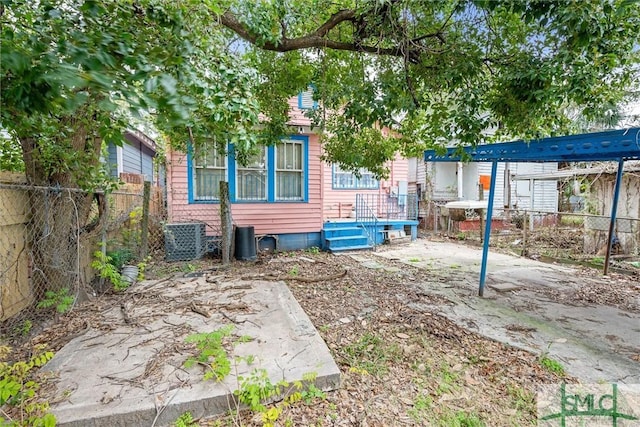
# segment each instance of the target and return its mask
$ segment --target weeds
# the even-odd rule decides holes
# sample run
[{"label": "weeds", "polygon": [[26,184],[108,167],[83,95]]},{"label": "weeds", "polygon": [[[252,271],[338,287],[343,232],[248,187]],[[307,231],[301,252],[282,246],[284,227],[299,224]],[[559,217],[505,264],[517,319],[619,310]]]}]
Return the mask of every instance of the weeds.
[{"label": "weeds", "polygon": [[428,415],[432,408],[433,400],[428,394],[420,393],[416,398],[413,404],[413,407],[408,410],[408,415],[417,423],[421,423]]},{"label": "weeds", "polygon": [[113,258],[99,250],[94,252],[94,259],[91,264],[91,267],[95,269],[100,277],[110,281],[116,291],[121,291],[127,289],[129,285],[129,283],[125,281],[119,271],[113,263]]},{"label": "weeds", "polygon": [[30,319],[26,319],[13,329],[13,333],[21,336],[24,337],[28,336],[31,331],[33,327],[33,323]]},{"label": "weeds", "polygon": [[226,351],[223,347],[223,339],[230,336],[234,326],[228,325],[215,331],[208,333],[191,334],[184,340],[187,342],[195,343],[197,348],[201,352],[195,357],[191,357],[186,360],[184,365],[187,369],[195,364],[199,364],[207,368],[207,370],[204,375],[204,379],[214,379],[221,382],[231,371],[231,363]]},{"label": "weeds", "polygon": [[[39,401],[37,393],[41,385],[33,377],[33,368],[40,368],[53,357],[53,352],[46,351],[44,346],[37,346],[29,360],[10,363],[5,361],[11,349],[5,346],[0,346],[0,411],[7,421],[0,421],[0,425],[13,427],[32,426],[53,427],[56,423],[55,417],[49,413],[49,403]],[[10,416],[13,415],[12,408],[17,414],[15,419]]]},{"label": "weeds", "polygon": [[438,425],[444,427],[483,427],[485,426],[484,422],[480,419],[478,415],[474,413],[468,413],[461,411],[455,412],[448,412],[443,415],[439,420]]},{"label": "weeds", "polygon": [[531,413],[535,412],[535,398],[533,394],[529,392],[525,389],[519,386],[508,384],[507,387],[507,392],[514,402],[514,408],[518,411],[522,411],[527,413]]},{"label": "weeds", "polygon": [[565,376],[565,370],[561,363],[555,360],[550,358],[546,355],[542,355],[539,359],[540,365],[549,372],[557,375],[562,377]]},{"label": "weeds", "polygon": [[459,378],[459,375],[451,371],[450,367],[445,361],[440,370],[440,380],[436,392],[439,395],[448,393],[456,388],[457,388],[457,382]]},{"label": "weeds", "polygon": [[356,342],[345,347],[344,352],[344,357],[347,363],[350,367],[355,368],[359,371],[365,371],[376,376],[381,376],[387,372],[387,362],[398,359],[399,349],[394,345],[389,346],[384,344],[382,339],[370,333],[366,333]]},{"label": "weeds", "polygon": [[193,419],[192,414],[189,412],[185,412],[175,421],[174,426],[175,427],[197,427],[198,425]]},{"label": "weeds", "polygon": [[37,303],[37,308],[42,308],[46,309],[55,307],[56,313],[63,314],[70,310],[75,302],[75,298],[69,294],[69,288],[63,288],[58,291],[52,291],[50,290],[45,292],[45,298]]}]

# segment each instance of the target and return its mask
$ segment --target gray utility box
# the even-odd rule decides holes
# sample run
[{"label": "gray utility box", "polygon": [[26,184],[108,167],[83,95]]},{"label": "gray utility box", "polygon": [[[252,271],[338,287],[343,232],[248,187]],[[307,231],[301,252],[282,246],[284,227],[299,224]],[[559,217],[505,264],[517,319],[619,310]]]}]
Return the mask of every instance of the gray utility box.
[{"label": "gray utility box", "polygon": [[201,258],[207,250],[206,223],[193,222],[191,223],[178,223],[166,224],[164,228],[165,246],[165,259],[168,261],[187,261]]}]

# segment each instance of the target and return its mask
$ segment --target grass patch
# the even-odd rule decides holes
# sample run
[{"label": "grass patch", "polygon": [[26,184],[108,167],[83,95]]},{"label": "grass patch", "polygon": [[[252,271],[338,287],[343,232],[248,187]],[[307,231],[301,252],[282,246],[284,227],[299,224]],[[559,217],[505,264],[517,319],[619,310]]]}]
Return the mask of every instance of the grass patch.
[{"label": "grass patch", "polygon": [[589,263],[596,265],[604,265],[604,261],[605,261],[604,257],[594,257],[589,260]]},{"label": "grass patch", "polygon": [[457,384],[459,379],[459,375],[451,370],[449,364],[445,362],[440,368],[439,375],[440,373],[440,380],[437,387],[436,392],[439,395],[445,394],[457,388]]},{"label": "grass patch", "polygon": [[376,376],[384,375],[388,370],[387,363],[398,360],[400,352],[399,348],[395,345],[388,345],[379,337],[370,333],[366,333],[359,338],[355,343],[349,345],[344,348],[343,356],[346,364],[360,372],[365,371],[370,374]]},{"label": "grass patch", "polygon": [[485,424],[476,413],[468,413],[461,411],[457,411],[455,412],[448,412],[442,415],[438,421],[438,426],[445,427],[484,427]]},{"label": "grass patch", "polygon": [[532,393],[521,387],[517,385],[507,384],[507,393],[511,398],[513,402],[513,408],[520,412],[531,414],[536,412],[536,406],[535,397]]},{"label": "grass patch", "polygon": [[572,226],[579,226],[583,225],[584,221],[584,217],[580,216],[570,215],[562,215],[561,220],[561,225]]},{"label": "grass patch", "polygon": [[561,363],[545,355],[539,358],[539,362],[542,367],[549,372],[553,373],[559,376],[565,376],[565,370]]},{"label": "grass patch", "polygon": [[432,397],[422,391],[415,399],[412,407],[406,412],[415,422],[420,424],[424,421],[428,420],[430,411],[431,411],[433,403]]}]

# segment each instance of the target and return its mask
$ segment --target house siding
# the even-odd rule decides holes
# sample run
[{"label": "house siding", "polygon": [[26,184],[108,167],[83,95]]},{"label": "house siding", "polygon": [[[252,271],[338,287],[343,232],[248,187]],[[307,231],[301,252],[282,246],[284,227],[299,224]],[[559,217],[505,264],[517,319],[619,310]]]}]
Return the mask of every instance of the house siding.
[{"label": "house siding", "polygon": [[[556,212],[558,205],[558,198],[557,185],[555,181],[535,181],[533,191],[529,190],[529,181],[511,181],[511,207],[519,209],[531,209],[548,212]],[[557,170],[557,163],[521,163],[516,162],[509,165],[510,175],[519,174],[532,174],[553,172]],[[494,199],[494,209],[504,209],[505,195],[505,172],[506,164],[502,162],[497,164],[496,191]],[[478,163],[478,175],[491,175],[491,163],[484,163]],[[488,199],[488,191],[485,191],[485,199]],[[532,205],[532,194],[533,196],[533,208]]]},{"label": "house siding", "polygon": [[[154,175],[153,164],[154,152],[146,146],[136,141],[130,141],[128,137],[121,147],[122,153],[122,167],[121,171],[124,173],[131,173],[143,175],[145,180],[154,181]],[[112,144],[107,147],[108,155],[109,169],[111,176],[118,176],[118,147]]]},{"label": "house siding", "polygon": [[322,163],[324,192],[323,205],[323,218],[328,219],[350,216],[350,206],[355,208],[356,198],[356,194],[388,194],[391,188],[399,186],[402,181],[408,184],[409,178],[409,161],[397,155],[396,159],[388,164],[390,172],[388,179],[380,181],[379,189],[334,189],[332,180],[333,176],[332,164],[324,162]]},{"label": "house siding", "polygon": [[117,147],[113,144],[109,144],[107,148],[108,158],[109,172],[111,176],[116,177],[118,176],[118,168],[117,151]]},{"label": "house siding", "polygon": [[[531,184],[527,181],[512,181],[511,190],[511,197],[512,207],[520,209],[530,209],[547,212],[558,212],[558,197],[557,182],[554,180],[537,180],[533,182],[533,189],[529,188]],[[538,174],[551,173],[558,170],[557,163],[514,163],[515,167],[511,167],[511,174]],[[532,204],[532,194],[533,196],[533,207]]]},{"label": "house siding", "polygon": [[148,148],[143,146],[141,152],[141,171],[142,175],[144,175],[146,180],[154,181],[154,177],[153,164],[153,154]]},{"label": "house siding", "polygon": [[142,173],[142,163],[140,150],[139,146],[135,147],[129,144],[123,144],[123,172],[132,173]]}]

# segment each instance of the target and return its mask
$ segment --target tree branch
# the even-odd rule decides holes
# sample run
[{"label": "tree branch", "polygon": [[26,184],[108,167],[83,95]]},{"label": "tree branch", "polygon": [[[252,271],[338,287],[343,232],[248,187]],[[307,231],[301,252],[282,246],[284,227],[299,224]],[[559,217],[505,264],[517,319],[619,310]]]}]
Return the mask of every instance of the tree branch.
[{"label": "tree branch", "polygon": [[342,22],[347,21],[353,21],[355,18],[355,10],[342,10],[332,15],[329,19],[316,30],[312,35],[319,37],[324,37],[329,31]]},{"label": "tree branch", "polygon": [[[303,36],[291,39],[284,37],[277,43],[267,41],[259,45],[262,49],[279,52],[285,52],[308,48],[326,48],[349,51],[369,53],[386,56],[404,57],[406,55],[401,46],[385,48],[364,45],[360,43],[354,43],[336,41],[325,37],[331,29],[335,28],[340,23],[353,20],[356,13],[352,10],[343,10],[334,14],[323,24],[313,32]],[[252,44],[258,45],[258,37],[249,30],[246,25],[240,22],[233,13],[227,11],[218,17],[221,24],[234,32],[242,38]],[[421,49],[415,48],[405,53],[411,63],[417,63],[422,52]]]}]

